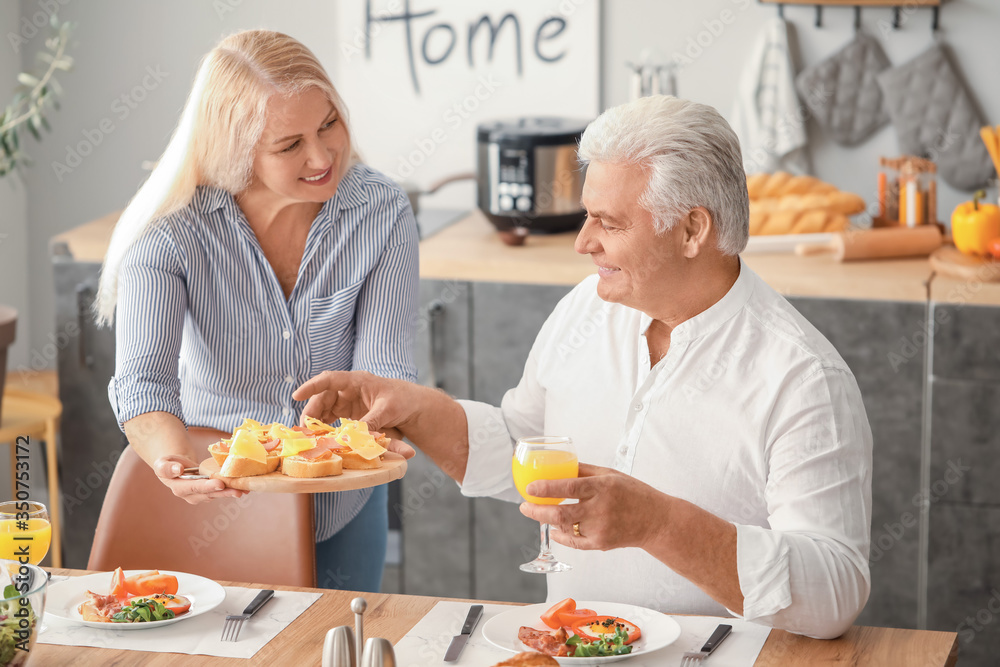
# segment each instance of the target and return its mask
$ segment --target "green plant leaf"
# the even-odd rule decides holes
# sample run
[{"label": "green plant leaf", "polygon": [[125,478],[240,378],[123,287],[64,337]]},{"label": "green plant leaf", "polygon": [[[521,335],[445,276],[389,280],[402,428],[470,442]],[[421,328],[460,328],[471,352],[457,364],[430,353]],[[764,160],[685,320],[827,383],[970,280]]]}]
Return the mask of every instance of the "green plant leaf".
[{"label": "green plant leaf", "polygon": [[17,78],[20,83],[30,88],[31,88],[38,84],[39,80],[35,76],[30,74],[26,72],[19,73]]}]

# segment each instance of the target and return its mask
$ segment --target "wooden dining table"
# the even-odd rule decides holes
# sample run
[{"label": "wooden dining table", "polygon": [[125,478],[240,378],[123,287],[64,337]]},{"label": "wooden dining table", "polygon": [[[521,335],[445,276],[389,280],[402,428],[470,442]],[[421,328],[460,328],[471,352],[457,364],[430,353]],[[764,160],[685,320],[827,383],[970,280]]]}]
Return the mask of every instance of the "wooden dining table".
[{"label": "wooden dining table", "polygon": [[[324,637],[330,628],[343,625],[354,626],[354,616],[350,610],[350,601],[361,594],[368,604],[364,619],[365,637],[383,637],[396,644],[442,598],[396,594],[375,594],[267,585],[256,583],[218,582],[226,586],[312,592],[322,596],[250,660],[171,653],[155,653],[116,649],[49,645],[37,643],[32,650],[31,667],[72,665],[76,667],[135,666],[166,667],[180,664],[201,667],[261,665],[320,666]],[[815,640],[773,629],[755,663],[755,667],[774,667],[808,665],[870,667],[951,667],[956,664],[958,650],[957,633],[855,626],[840,638],[833,640]],[[76,576],[90,573],[82,570],[52,569],[53,574]]]}]

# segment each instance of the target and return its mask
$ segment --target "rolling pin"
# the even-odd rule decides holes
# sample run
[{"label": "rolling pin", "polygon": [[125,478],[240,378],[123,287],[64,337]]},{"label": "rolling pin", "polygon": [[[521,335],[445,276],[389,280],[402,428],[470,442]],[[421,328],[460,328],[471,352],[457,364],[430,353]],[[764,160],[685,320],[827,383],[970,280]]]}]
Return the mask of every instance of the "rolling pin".
[{"label": "rolling pin", "polygon": [[828,244],[799,244],[795,249],[796,255],[807,256],[832,253],[837,261],[928,256],[944,243],[939,225],[929,224],[911,228],[884,228],[839,232],[834,235]]}]

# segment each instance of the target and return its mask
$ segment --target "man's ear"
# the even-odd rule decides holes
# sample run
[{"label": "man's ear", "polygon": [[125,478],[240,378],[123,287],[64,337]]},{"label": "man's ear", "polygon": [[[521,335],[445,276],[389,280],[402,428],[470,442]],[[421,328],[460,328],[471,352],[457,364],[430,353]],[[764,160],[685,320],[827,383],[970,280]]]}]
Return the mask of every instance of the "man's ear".
[{"label": "man's ear", "polygon": [[683,231],[682,244],[682,250],[685,257],[691,259],[697,257],[710,241],[713,236],[714,221],[709,211],[703,207],[696,207],[689,212],[680,222]]}]

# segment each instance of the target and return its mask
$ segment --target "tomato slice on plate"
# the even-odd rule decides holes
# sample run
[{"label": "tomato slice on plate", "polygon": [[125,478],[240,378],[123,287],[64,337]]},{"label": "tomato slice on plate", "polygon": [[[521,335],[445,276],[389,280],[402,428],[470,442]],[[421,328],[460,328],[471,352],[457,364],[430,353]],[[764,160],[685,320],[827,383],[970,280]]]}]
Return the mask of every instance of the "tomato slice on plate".
[{"label": "tomato slice on plate", "polygon": [[127,599],[128,595],[123,569],[120,567],[114,571],[111,583],[110,594],[118,600],[123,602]]},{"label": "tomato slice on plate", "polygon": [[137,592],[133,594],[140,596],[148,596],[160,593],[176,594],[178,590],[178,581],[176,577],[172,575],[162,574],[155,572],[139,575],[133,587]]},{"label": "tomato slice on plate", "polygon": [[575,611],[576,607],[576,603],[574,599],[570,598],[566,598],[551,607],[540,616],[541,621],[550,628],[557,629],[562,625],[560,618],[560,614]]},{"label": "tomato slice on plate", "polygon": [[573,611],[563,612],[558,615],[560,626],[570,628],[576,625],[585,623],[586,621],[598,618],[597,612],[591,609],[577,609]]},{"label": "tomato slice on plate", "polygon": [[637,640],[641,637],[641,632],[637,625],[619,617],[609,616],[598,616],[595,618],[581,622],[571,628],[572,631],[583,639],[589,641],[595,641],[601,639],[603,635],[614,635],[617,627],[622,627],[628,636],[624,644],[630,644]]},{"label": "tomato slice on plate", "polygon": [[125,585],[128,596],[138,596],[146,594],[147,591],[143,588],[139,582],[144,577],[154,575],[159,576],[159,572],[155,570],[128,576],[130,577],[125,578]]}]

